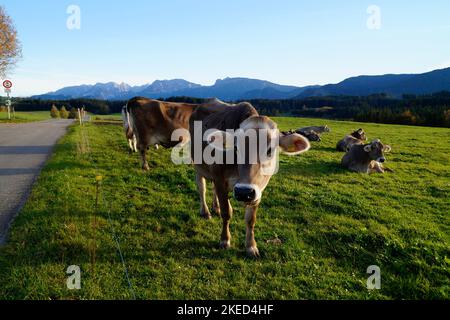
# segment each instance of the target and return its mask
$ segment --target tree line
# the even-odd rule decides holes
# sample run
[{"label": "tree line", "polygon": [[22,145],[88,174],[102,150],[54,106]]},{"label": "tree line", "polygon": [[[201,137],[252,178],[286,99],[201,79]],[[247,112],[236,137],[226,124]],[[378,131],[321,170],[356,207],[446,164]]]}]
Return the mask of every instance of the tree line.
[{"label": "tree line", "polygon": [[[272,100],[260,99],[248,100],[261,114],[272,116],[285,116],[308,117],[381,123],[445,127],[450,127],[450,92],[445,91],[429,95],[405,95],[401,98],[394,98],[384,94],[377,94],[363,97],[349,96],[337,96],[315,97],[299,99]],[[13,102],[16,111],[48,111],[54,106],[60,107],[64,106],[66,110],[76,109],[84,107],[86,111],[96,114],[120,113],[123,106],[126,105],[127,101],[109,101],[90,99],[51,100],[41,100],[29,98],[15,98]],[[203,103],[205,99],[186,97],[172,97],[167,99],[158,99],[167,101],[194,103]]]},{"label": "tree line", "polygon": [[264,100],[258,99],[250,101],[257,109],[260,113],[271,116],[287,115],[292,116],[308,117],[380,123],[428,126],[445,127],[450,127],[450,92],[443,91],[435,94],[418,96],[416,95],[405,95],[401,98],[396,98],[390,97],[384,94],[377,94],[363,97],[349,96],[338,96],[314,97],[302,99],[288,100]]}]

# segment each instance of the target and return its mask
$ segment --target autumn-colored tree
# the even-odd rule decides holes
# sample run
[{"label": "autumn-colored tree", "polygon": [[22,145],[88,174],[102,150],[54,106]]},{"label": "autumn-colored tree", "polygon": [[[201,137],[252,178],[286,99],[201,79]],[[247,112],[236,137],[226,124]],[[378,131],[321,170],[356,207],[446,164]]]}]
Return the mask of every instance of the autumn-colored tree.
[{"label": "autumn-colored tree", "polygon": [[416,124],[417,122],[417,117],[408,109],[403,112],[400,117],[402,122],[405,124]]},{"label": "autumn-colored tree", "polygon": [[69,112],[69,117],[67,118],[72,119],[79,119],[79,117],[78,110],[73,107],[72,107]]},{"label": "autumn-colored tree", "polygon": [[65,119],[67,119],[69,115],[69,114],[66,108],[64,107],[66,106],[62,106],[60,110],[60,118]]},{"label": "autumn-colored tree", "polygon": [[58,109],[55,105],[52,105],[52,107],[50,113],[51,117],[54,118],[59,118],[60,114],[59,110]]},{"label": "autumn-colored tree", "polygon": [[17,32],[13,24],[12,20],[7,14],[4,8],[0,6],[0,77],[5,77],[7,72],[10,68],[14,66],[17,61],[21,56],[21,46],[17,36]]},{"label": "autumn-colored tree", "polygon": [[450,126],[450,109],[449,109],[445,111],[444,112],[444,120],[446,125],[449,126]]}]

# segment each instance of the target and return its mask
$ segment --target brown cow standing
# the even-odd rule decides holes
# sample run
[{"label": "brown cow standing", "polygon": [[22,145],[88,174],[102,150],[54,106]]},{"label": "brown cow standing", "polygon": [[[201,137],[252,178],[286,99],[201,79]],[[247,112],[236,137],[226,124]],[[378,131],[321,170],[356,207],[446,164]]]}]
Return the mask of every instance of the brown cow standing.
[{"label": "brown cow standing", "polygon": [[189,139],[189,136],[180,137],[180,141],[171,141],[172,133],[178,129],[189,129],[189,118],[199,105],[194,104],[165,102],[139,97],[137,97],[130,100],[126,107],[126,111],[130,116],[130,123],[137,140],[137,146],[139,150],[142,161],[142,168],[149,171],[149,167],[146,156],[146,152],[151,145],[161,145],[165,147],[173,147],[183,140]]},{"label": "brown cow standing", "polygon": [[[221,248],[229,248],[231,244],[231,236],[229,228],[232,210],[229,200],[229,192],[233,191],[235,199],[245,204],[246,238],[246,248],[248,255],[255,257],[260,256],[254,236],[254,228],[256,220],[256,213],[264,190],[269,182],[272,175],[266,168],[273,167],[277,160],[276,149],[279,145],[283,151],[292,154],[297,154],[307,151],[310,147],[308,140],[297,134],[285,136],[280,135],[276,123],[267,117],[260,116],[250,103],[240,103],[236,105],[230,105],[217,101],[216,105],[201,106],[193,113],[190,120],[191,154],[198,177],[205,178],[214,182],[215,191],[218,198],[223,224],[220,244]],[[225,158],[230,154],[235,162],[217,163],[209,164],[202,160],[202,155],[207,148],[211,146],[214,141],[227,140],[225,130],[235,130],[239,129],[246,134],[251,131],[257,132],[259,137],[257,141],[244,140],[245,150],[240,150],[239,145],[230,147],[225,143],[223,149],[213,148],[214,152],[223,152]],[[258,150],[253,154],[245,154],[245,161],[238,163],[236,159],[239,153],[250,149],[250,143]],[[210,130],[214,131],[205,142],[203,134]],[[200,197],[204,196],[202,186],[199,185]],[[196,143],[200,138],[200,151],[197,149]],[[280,142],[272,149],[271,142]],[[200,152],[201,163],[196,162]],[[256,162],[249,161],[253,156]],[[266,143],[262,143],[262,139],[267,139]],[[201,125],[195,123],[201,120]],[[261,154],[269,156],[262,158]]]}]

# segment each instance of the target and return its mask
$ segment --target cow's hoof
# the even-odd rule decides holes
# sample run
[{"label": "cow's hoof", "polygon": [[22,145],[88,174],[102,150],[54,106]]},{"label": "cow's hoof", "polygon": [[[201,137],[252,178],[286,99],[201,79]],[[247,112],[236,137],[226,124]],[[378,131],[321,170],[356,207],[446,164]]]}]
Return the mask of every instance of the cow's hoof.
[{"label": "cow's hoof", "polygon": [[212,209],[215,214],[220,217],[221,215],[221,211],[219,206],[215,206],[213,205]]},{"label": "cow's hoof", "polygon": [[253,247],[251,247],[247,248],[247,255],[250,257],[255,258],[259,258],[260,256],[258,248],[255,246]]},{"label": "cow's hoof", "polygon": [[231,247],[231,243],[230,240],[223,240],[219,243],[221,244],[219,245],[221,249],[229,249]]},{"label": "cow's hoof", "polygon": [[202,213],[200,214],[201,218],[202,218],[206,220],[208,220],[212,219],[212,215],[208,213]]},{"label": "cow's hoof", "polygon": [[205,208],[201,208],[200,211],[200,215],[203,219],[208,220],[212,218],[212,216],[208,208],[207,207]]},{"label": "cow's hoof", "polygon": [[144,164],[146,165],[143,165],[142,169],[145,171],[149,171],[150,169],[149,165],[148,164]]}]

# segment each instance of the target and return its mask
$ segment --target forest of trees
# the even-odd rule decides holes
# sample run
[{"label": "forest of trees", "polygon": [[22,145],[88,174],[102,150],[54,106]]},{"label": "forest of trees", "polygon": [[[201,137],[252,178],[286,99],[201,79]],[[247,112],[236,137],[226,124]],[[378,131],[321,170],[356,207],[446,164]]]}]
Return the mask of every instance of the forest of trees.
[{"label": "forest of trees", "polygon": [[292,116],[322,118],[393,124],[419,125],[427,126],[450,127],[450,92],[440,92],[432,95],[414,96],[416,95],[405,95],[400,99],[389,97],[383,94],[372,95],[364,97],[344,96],[315,97],[295,100],[250,100],[260,113],[271,116],[287,115]]},{"label": "forest of trees", "polygon": [[[404,95],[402,99],[389,97],[383,94],[371,95],[366,97],[342,96],[315,97],[302,99],[278,100],[262,100],[258,99],[249,101],[262,114],[270,116],[291,116],[349,120],[365,122],[430,126],[450,127],[450,92],[442,92],[431,95],[416,96],[412,95]],[[49,111],[54,104],[58,107],[65,106],[67,110],[84,107],[89,112],[100,114],[119,113],[127,101],[108,101],[89,99],[77,99],[56,101],[52,100],[39,100],[27,98],[17,98],[12,101],[16,111]],[[204,99],[185,97],[173,97],[165,100],[177,102],[202,103]]]}]

